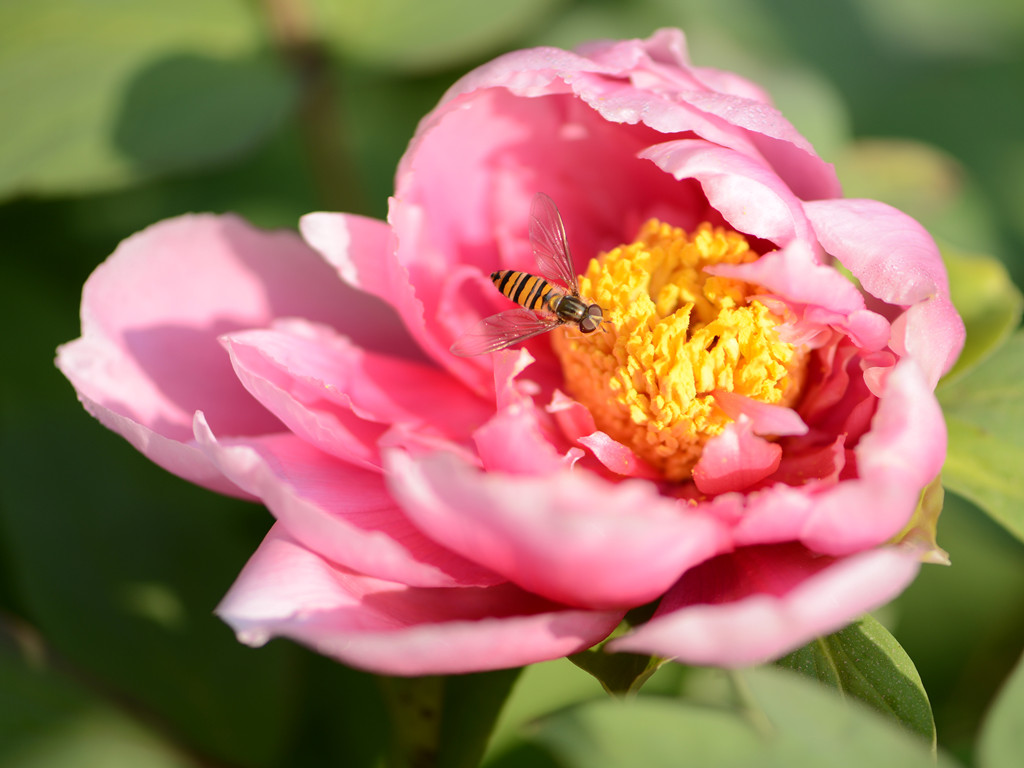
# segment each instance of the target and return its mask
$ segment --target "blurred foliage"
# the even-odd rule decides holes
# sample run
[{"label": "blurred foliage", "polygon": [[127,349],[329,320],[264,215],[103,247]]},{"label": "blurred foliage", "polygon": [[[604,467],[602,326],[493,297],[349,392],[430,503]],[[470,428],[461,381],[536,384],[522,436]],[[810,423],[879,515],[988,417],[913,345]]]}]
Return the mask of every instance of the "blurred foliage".
[{"label": "blurred foliage", "polygon": [[[974,449],[953,451],[948,486],[1020,527],[1019,405],[1002,421],[980,415],[980,399],[1019,389],[1020,339],[1000,347],[1018,321],[1021,306],[1005,277],[1024,283],[1024,5],[1015,0],[844,0],[816,4],[792,0],[521,0],[494,5],[462,0],[44,0],[0,0],[0,303],[8,353],[0,396],[0,764],[22,766],[373,766],[387,750],[386,703],[373,679],[280,641],[257,651],[240,645],[211,612],[270,524],[266,511],[193,488],[155,468],[85,414],[52,364],[54,347],[78,335],[78,302],[83,281],[122,238],[160,219],[193,210],[236,211],[263,227],[294,227],[300,214],[329,206],[382,217],[396,164],[419,120],[449,85],[473,66],[510,49],[542,44],[569,46],[597,37],[645,36],[658,26],[684,27],[696,63],[738,70],[765,86],[785,113],[839,169],[849,194],[877,196],[914,214],[950,246],[952,286],[970,319],[973,370],[943,386],[955,441],[968,436]],[[565,661],[526,669],[500,719],[489,757],[493,765],[608,764],[621,748],[648,748],[646,765],[713,765],[763,747],[763,721],[792,724],[794,734],[772,748],[772,759],[818,765],[836,727],[860,734],[850,765],[876,760],[871,743],[883,744],[907,766],[923,760],[909,738],[859,710],[837,713],[835,700],[797,676],[773,669],[724,683],[720,675],[665,665],[634,702],[605,701],[596,681]],[[1020,655],[1024,630],[1024,545],[969,503],[948,493],[938,535],[954,566],[928,567],[882,618],[915,663],[933,707],[940,750],[964,764],[988,768],[1019,764],[1021,673],[1003,686]],[[994,467],[1010,480],[995,501],[979,492],[971,480]],[[703,756],[694,739],[719,733],[720,753]],[[1002,261],[964,262],[959,253],[991,253]],[[468,680],[460,701],[483,696]]]}]

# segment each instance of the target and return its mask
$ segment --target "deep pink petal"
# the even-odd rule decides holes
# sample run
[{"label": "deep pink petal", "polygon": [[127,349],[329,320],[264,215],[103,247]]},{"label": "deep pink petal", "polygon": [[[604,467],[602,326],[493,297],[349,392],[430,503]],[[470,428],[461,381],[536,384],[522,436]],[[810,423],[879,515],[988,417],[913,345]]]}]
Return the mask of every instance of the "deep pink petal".
[{"label": "deep pink petal", "polygon": [[902,529],[913,513],[921,490],[938,474],[945,454],[946,436],[941,411],[922,374],[911,360],[897,366],[889,375],[870,428],[855,447],[857,475],[828,488],[808,489],[778,485],[750,494],[743,503],[743,513],[734,530],[737,545],[798,540],[814,551],[835,556],[846,555],[887,542]]},{"label": "deep pink petal", "polygon": [[387,491],[382,475],[336,460],[288,433],[254,438],[218,440],[200,415],[196,422],[196,436],[203,451],[225,476],[262,501],[292,537],[323,557],[366,574],[415,586],[491,585],[501,581],[500,577],[433,543],[412,526]]},{"label": "deep pink petal", "polygon": [[566,604],[590,607],[636,606],[657,597],[689,567],[731,547],[723,525],[694,511],[687,504],[660,496],[652,484],[635,480],[612,484],[589,473],[567,471],[539,478],[480,472],[445,454],[412,458],[398,451],[386,454],[390,489],[416,525],[432,538],[529,590]]},{"label": "deep pink petal", "polygon": [[693,481],[702,493],[710,495],[744,490],[764,479],[776,471],[781,460],[782,450],[780,446],[755,435],[751,421],[744,416],[737,421],[729,423],[722,433],[710,439],[705,446],[701,456],[693,470]]},{"label": "deep pink petal", "polygon": [[747,548],[719,557],[688,572],[662,602],[654,617],[630,634],[609,644],[611,650],[649,653],[691,664],[739,667],[768,661],[795,649],[818,636],[833,632],[897,596],[912,580],[920,567],[917,553],[913,549],[891,547],[866,551],[843,559],[821,557],[798,546],[786,544],[776,546]]},{"label": "deep pink petal", "polygon": [[524,665],[560,657],[587,648],[605,637],[619,622],[623,613],[568,610],[506,584],[491,587],[419,588],[372,578],[328,563],[289,537],[278,525],[270,532],[216,611],[233,628],[243,642],[260,646],[273,636],[286,636],[352,666],[389,675],[453,674]]}]

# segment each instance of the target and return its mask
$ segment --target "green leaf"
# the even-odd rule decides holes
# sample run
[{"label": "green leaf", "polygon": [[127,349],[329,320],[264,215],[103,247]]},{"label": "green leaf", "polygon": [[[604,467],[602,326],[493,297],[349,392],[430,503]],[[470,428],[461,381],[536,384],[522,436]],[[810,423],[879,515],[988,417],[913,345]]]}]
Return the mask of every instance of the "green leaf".
[{"label": "green leaf", "polygon": [[1007,680],[990,710],[984,723],[978,745],[978,768],[1018,768],[1024,760],[1024,656],[1018,662],[1014,671]]},{"label": "green leaf", "polygon": [[107,768],[111,766],[132,766],[136,768],[195,768],[199,766],[141,724],[38,660],[31,665],[7,648],[1,648],[0,653],[0,764],[14,768],[51,768],[55,766],[74,766],[78,768]]},{"label": "green leaf", "polygon": [[36,0],[0,4],[0,98],[7,108],[0,110],[0,196],[29,193],[42,194],[76,193],[124,186],[161,174],[224,161],[256,145],[280,124],[295,99],[295,85],[265,49],[262,32],[248,5],[238,0]]},{"label": "green leaf", "polygon": [[890,724],[862,705],[846,701],[825,688],[784,670],[760,669],[736,674],[743,698],[732,707],[706,706],[660,697],[642,697],[588,702],[544,718],[528,737],[552,754],[558,764],[570,768],[684,768],[689,765],[701,768],[748,766],[790,768],[827,765],[833,767],[892,766],[896,768],[948,767],[952,765],[941,753],[937,759],[921,740]]},{"label": "green leaf", "polygon": [[934,720],[928,698],[919,675],[912,661],[892,635],[872,617],[866,616],[857,622],[836,633],[816,640],[778,661],[779,665],[824,682],[844,695],[858,699],[923,738],[934,747],[936,740]]},{"label": "green leaf", "polygon": [[937,393],[946,417],[949,440],[946,462],[943,471],[943,481],[946,487],[973,502],[1020,539],[1024,541],[1024,486],[1020,482],[1020,468],[1024,466],[1024,332],[1019,332],[967,375],[939,386]]},{"label": "green leaf", "polygon": [[763,746],[756,732],[737,714],[656,697],[641,697],[625,699],[608,699],[580,705],[546,718],[529,737],[552,753],[559,765],[569,768],[678,768],[689,765],[702,767],[754,765]]},{"label": "green leaf", "polygon": [[325,37],[323,41],[348,57],[376,66],[397,69],[421,71],[449,66],[487,55],[497,49],[510,47],[549,13],[559,0],[505,0],[499,3],[484,3],[477,0],[436,0],[426,3],[421,0],[377,0],[373,2],[341,3],[330,0],[313,0],[310,4],[316,30]]},{"label": "green leaf", "polygon": [[956,764],[940,752],[936,754],[917,738],[858,703],[838,696],[819,685],[785,671],[769,668],[760,668],[741,673],[749,691],[753,706],[757,706],[771,724],[775,736],[769,740],[771,760],[756,763],[760,766],[813,766],[828,765],[832,768],[872,766],[891,766],[895,768],[935,766],[949,768]]},{"label": "green leaf", "polygon": [[947,246],[942,250],[950,281],[951,298],[963,318],[967,332],[965,347],[957,362],[945,379],[949,381],[969,371],[996,351],[1010,336],[1019,325],[1024,307],[1024,298],[1012,281],[1004,265],[995,258],[976,254],[969,254]]}]

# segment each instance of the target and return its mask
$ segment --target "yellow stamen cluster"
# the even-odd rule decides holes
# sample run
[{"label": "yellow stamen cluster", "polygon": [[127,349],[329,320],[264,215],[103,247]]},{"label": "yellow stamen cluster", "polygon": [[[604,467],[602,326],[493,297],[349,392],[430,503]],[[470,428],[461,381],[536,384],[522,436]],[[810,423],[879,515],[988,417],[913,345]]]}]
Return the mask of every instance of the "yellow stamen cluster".
[{"label": "yellow stamen cluster", "polygon": [[780,340],[776,328],[781,320],[753,296],[764,290],[747,282],[706,274],[703,267],[723,263],[745,263],[758,258],[741,234],[703,223],[691,234],[653,219],[643,226],[635,243],[618,247],[592,261],[580,282],[581,294],[603,307],[607,331],[583,335],[569,327],[552,333],[552,344],[561,361],[568,391],[591,410],[598,428],[625,445],[672,481],[688,479],[708,439],[722,432],[731,419],[715,404],[714,390],[733,392],[767,403],[792,405],[799,395],[804,376],[805,351]]}]

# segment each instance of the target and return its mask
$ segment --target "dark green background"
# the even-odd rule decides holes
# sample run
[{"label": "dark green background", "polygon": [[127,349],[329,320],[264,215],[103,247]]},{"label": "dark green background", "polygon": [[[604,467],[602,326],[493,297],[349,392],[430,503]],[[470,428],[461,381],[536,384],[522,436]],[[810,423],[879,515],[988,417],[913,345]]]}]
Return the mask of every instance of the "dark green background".
[{"label": "dark green background", "polygon": [[[685,28],[695,63],[733,69],[767,86],[789,118],[838,166],[849,193],[881,196],[921,218],[933,233],[963,250],[994,254],[1024,283],[1024,5],[1016,0],[838,0],[561,1],[361,0],[357,2],[50,0],[36,3],[0,0],[0,306],[5,334],[0,472],[0,765],[137,766],[192,765],[268,766],[371,765],[386,741],[383,708],[373,680],[280,641],[258,651],[242,647],[211,612],[272,521],[265,510],[202,492],[160,471],[86,415],[53,365],[54,347],[77,336],[82,282],[124,237],[160,219],[190,211],[236,211],[263,227],[294,227],[300,214],[321,208],[383,216],[396,164],[419,119],[460,74],[505,50],[542,44],[568,47],[594,37],[646,36],[659,25]],[[969,765],[982,713],[1021,651],[1024,621],[1024,548],[974,507],[952,497],[940,523],[940,542],[952,555],[953,568],[931,567],[881,616],[916,662],[935,709],[940,744]],[[600,694],[596,684],[572,667],[581,697]]]}]

